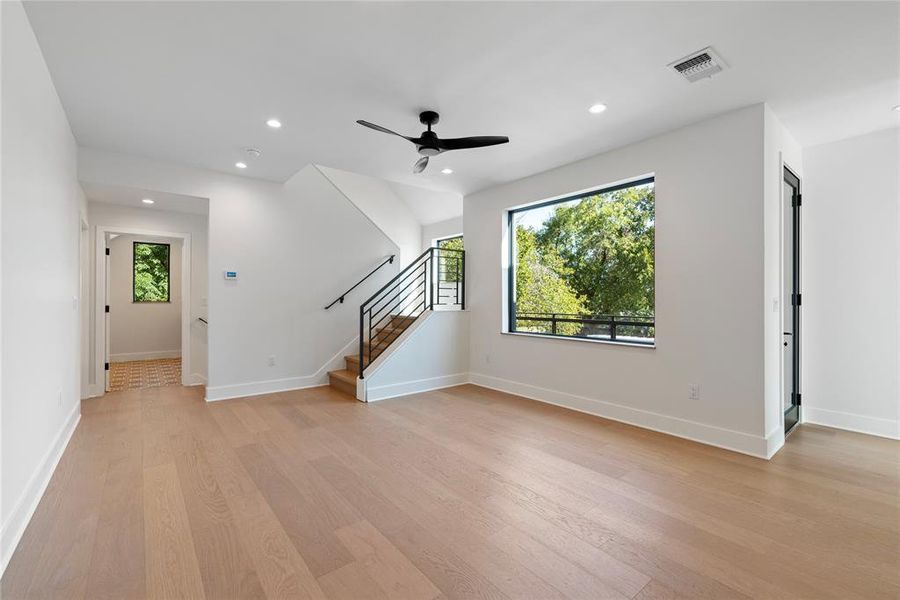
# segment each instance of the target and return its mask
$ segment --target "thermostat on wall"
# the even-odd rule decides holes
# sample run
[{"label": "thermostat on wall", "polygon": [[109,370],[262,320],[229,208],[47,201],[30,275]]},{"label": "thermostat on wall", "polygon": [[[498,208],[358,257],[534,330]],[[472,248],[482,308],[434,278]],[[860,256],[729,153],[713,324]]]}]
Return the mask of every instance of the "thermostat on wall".
[{"label": "thermostat on wall", "polygon": [[238,273],[235,271],[226,271],[228,270],[224,271],[224,279],[227,280],[237,280],[238,278]]}]

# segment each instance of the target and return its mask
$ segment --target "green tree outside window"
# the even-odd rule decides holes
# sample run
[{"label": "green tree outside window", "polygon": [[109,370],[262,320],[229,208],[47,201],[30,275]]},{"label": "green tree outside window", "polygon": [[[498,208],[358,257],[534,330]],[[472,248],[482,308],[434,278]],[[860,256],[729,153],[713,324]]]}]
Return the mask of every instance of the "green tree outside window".
[{"label": "green tree outside window", "polygon": [[133,299],[134,303],[157,302],[170,302],[170,245],[161,243],[133,242]]}]

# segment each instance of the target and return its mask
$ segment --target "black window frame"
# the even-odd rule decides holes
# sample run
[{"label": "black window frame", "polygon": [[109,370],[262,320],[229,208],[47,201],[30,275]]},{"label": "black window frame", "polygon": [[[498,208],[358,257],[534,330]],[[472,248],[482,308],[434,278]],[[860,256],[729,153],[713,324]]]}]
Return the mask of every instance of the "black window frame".
[{"label": "black window frame", "polygon": [[[576,201],[592,196],[653,183],[655,190],[655,174],[620,183],[596,188],[575,194],[508,209],[507,214],[508,259],[507,270],[507,320],[505,333],[509,334],[602,343],[652,348],[656,348],[656,317],[654,313],[653,322],[654,336],[652,341],[644,342],[630,340],[626,341],[621,341],[614,339],[596,339],[580,336],[549,333],[539,333],[516,330],[515,290],[515,275],[516,259],[514,218],[516,214],[548,206]],[[654,221],[656,213],[656,205],[654,200]]]},{"label": "black window frame", "polygon": [[[171,303],[171,287],[172,283],[171,272],[171,244],[160,242],[138,241],[134,240],[132,247],[132,303],[139,304],[148,304]],[[137,245],[142,245],[165,246],[167,250],[166,277],[168,282],[167,289],[167,295],[165,300],[139,300],[136,296],[136,277],[135,277],[137,261],[136,260],[137,255],[135,251]]]}]

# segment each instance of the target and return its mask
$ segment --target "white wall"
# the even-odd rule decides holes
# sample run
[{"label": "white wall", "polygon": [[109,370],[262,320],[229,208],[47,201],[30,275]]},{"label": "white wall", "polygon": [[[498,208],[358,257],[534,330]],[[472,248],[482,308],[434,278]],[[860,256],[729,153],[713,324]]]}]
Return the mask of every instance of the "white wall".
[{"label": "white wall", "polygon": [[0,570],[6,565],[80,416],[79,371],[79,235],[83,196],[76,177],[76,144],[39,49],[20,2],[1,2],[0,9],[2,52],[2,176],[0,216],[2,269],[2,393],[0,417]]},{"label": "white wall", "polygon": [[407,205],[396,193],[393,185],[386,181],[350,172],[317,165],[318,170],[323,174],[377,227],[400,248],[400,266],[406,266],[421,253],[419,249],[422,227]]},{"label": "white wall", "polygon": [[[217,399],[327,383],[327,368],[338,368],[346,346],[358,335],[358,306],[398,271],[399,263],[387,266],[348,296],[345,302],[325,312],[324,307],[389,255],[398,253],[398,248],[313,165],[305,168],[283,185],[274,183],[81,148],[78,169],[83,181],[209,198],[209,378],[207,397]],[[238,281],[223,281],[224,270],[239,271]],[[275,356],[274,365],[269,365],[269,356]]]},{"label": "white wall", "polygon": [[894,128],[804,150],[802,278],[803,308],[803,397],[802,414],[806,421],[900,439],[900,241],[900,129]]},{"label": "white wall", "polygon": [[[159,358],[181,357],[182,242],[179,238],[139,235],[118,235],[107,244],[110,251],[109,287],[110,299],[110,362]],[[169,244],[170,248],[169,290],[170,302],[138,303],[133,302],[133,242],[151,242]],[[205,282],[205,273],[201,280]]]},{"label": "white wall", "polygon": [[365,380],[365,395],[367,402],[460,384],[468,381],[469,360],[469,313],[465,311],[446,310],[442,311],[427,311],[369,368]]},{"label": "white wall", "polygon": [[[94,243],[98,227],[114,228],[123,231],[148,231],[191,234],[191,303],[190,312],[191,378],[193,383],[205,383],[208,377],[207,326],[198,321],[197,317],[207,317],[208,279],[208,216],[148,208],[137,208],[102,202],[88,202],[88,213],[91,241],[90,265],[95,265]],[[102,383],[96,370],[92,374],[91,394],[101,394],[103,389],[98,389],[98,381]],[[95,328],[90,328],[91,352],[96,346]],[[90,289],[94,290],[94,274],[92,269]],[[180,349],[180,337],[174,347]],[[180,276],[176,284],[180,288]],[[180,316],[177,330],[180,331]]]},{"label": "white wall", "polygon": [[460,216],[423,226],[422,231],[422,251],[432,246],[435,239],[450,237],[463,234],[463,218],[461,214]]},{"label": "white wall", "polygon": [[[764,407],[764,269],[763,134],[765,106],[755,105],[611,152],[465,197],[464,218],[468,270],[467,307],[471,312],[470,365],[474,382],[758,455],[767,455]],[[656,349],[503,334],[505,213],[508,208],[652,173],[656,176],[656,265],[657,345]],[[700,400],[688,400],[688,383],[700,384]]]},{"label": "white wall", "polygon": [[784,277],[783,204],[783,170],[786,165],[798,176],[803,177],[801,148],[767,105],[764,111],[764,162],[763,167],[764,197],[764,287],[762,301],[764,324],[765,414],[765,430],[768,443],[767,455],[773,454],[784,443],[783,378],[784,353],[783,340],[783,311],[791,309],[782,302]]}]

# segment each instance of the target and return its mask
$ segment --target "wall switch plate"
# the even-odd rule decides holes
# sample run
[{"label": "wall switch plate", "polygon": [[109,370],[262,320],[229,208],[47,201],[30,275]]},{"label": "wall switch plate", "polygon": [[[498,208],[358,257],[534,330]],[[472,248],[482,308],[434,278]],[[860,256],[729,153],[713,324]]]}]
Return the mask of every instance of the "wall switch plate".
[{"label": "wall switch plate", "polygon": [[689,399],[694,400],[699,400],[700,396],[700,388],[699,384],[689,384]]},{"label": "wall switch plate", "polygon": [[275,366],[276,363],[276,359],[275,355],[270,355],[268,358],[268,366],[273,367],[271,366]]},{"label": "wall switch plate", "polygon": [[62,391],[60,388],[57,393],[57,406],[60,407],[62,406]]}]

